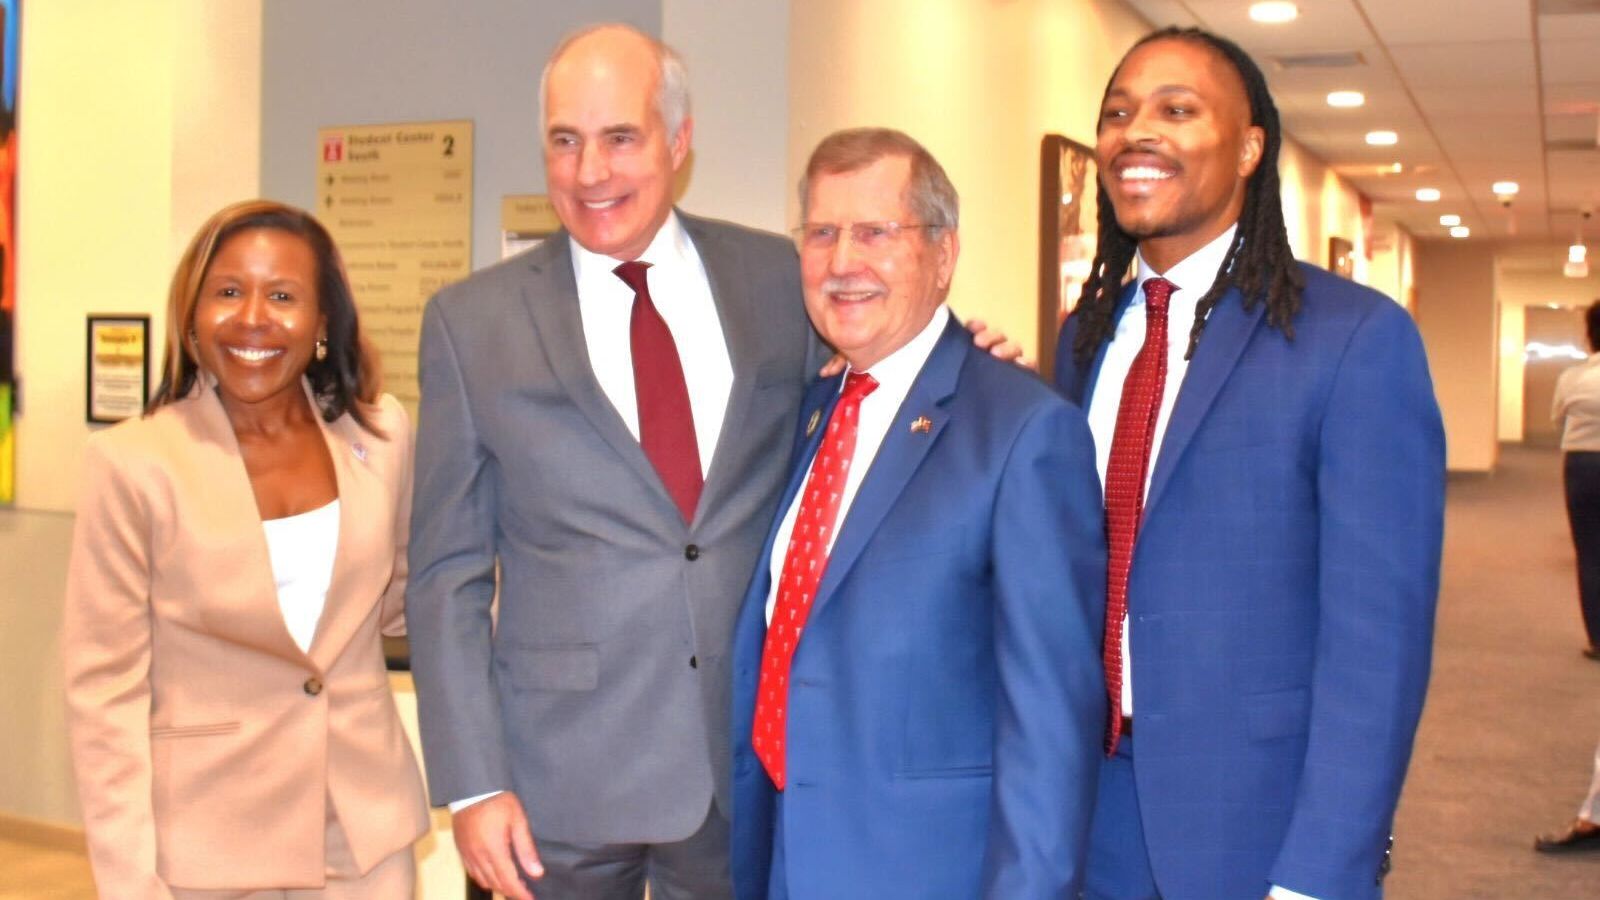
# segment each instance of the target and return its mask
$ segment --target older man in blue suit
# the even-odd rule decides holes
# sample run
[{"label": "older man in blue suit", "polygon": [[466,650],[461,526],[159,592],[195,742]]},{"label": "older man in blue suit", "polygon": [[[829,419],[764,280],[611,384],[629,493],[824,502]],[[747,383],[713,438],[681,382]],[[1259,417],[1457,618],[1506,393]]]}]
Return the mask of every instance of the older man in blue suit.
[{"label": "older man in blue suit", "polygon": [[850,362],[847,374],[813,384],[803,399],[791,478],[735,630],[733,876],[740,898],[1046,898],[1075,896],[1081,882],[1105,706],[1099,651],[1104,589],[1104,537],[1090,435],[1081,414],[1026,372],[976,352],[943,305],[958,255],[956,194],[936,161],[909,136],[879,128],[830,135],[814,152],[801,188],[806,220],[798,232],[806,307],[816,328]]},{"label": "older man in blue suit", "polygon": [[[1376,292],[1293,261],[1285,236],[1277,178],[1278,117],[1259,70],[1237,46],[1204,32],[1168,30],[1143,39],[1120,63],[1103,99],[1098,138],[1102,209],[1116,214],[1102,230],[1095,273],[1061,337],[1057,384],[1086,408],[1104,477],[1109,556],[1106,661],[1112,713],[1091,843],[1086,894],[1098,898],[1380,897],[1392,822],[1428,680],[1441,544],[1444,471],[1442,427],[1418,333],[1402,308]],[[1131,263],[1137,266],[1136,284],[1121,285]]]}]

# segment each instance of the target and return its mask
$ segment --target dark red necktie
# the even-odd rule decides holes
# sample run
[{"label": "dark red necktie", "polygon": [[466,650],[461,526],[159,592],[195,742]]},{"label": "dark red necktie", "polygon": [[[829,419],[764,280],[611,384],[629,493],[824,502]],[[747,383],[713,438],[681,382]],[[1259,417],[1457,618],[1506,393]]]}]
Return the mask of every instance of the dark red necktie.
[{"label": "dark red necktie", "polygon": [[691,523],[704,484],[691,406],[681,363],[672,334],[651,300],[646,274],[649,263],[635,261],[622,263],[612,271],[636,293],[630,320],[630,336],[641,445],[685,521]]},{"label": "dark red necktie", "polygon": [[1144,283],[1146,324],[1146,337],[1124,381],[1106,475],[1105,502],[1108,544],[1108,588],[1103,655],[1110,706],[1105,745],[1108,756],[1114,752],[1122,732],[1122,640],[1124,619],[1127,613],[1128,585],[1134,546],[1142,515],[1154,434],[1164,390],[1168,358],[1167,327],[1168,302],[1176,285],[1162,278],[1150,278]]},{"label": "dark red necktie", "polygon": [[853,372],[848,375],[841,397],[834,409],[812,465],[786,551],[772,616],[765,638],[752,731],[752,746],[779,791],[785,787],[785,746],[788,679],[791,663],[828,560],[829,537],[836,525],[842,494],[857,442],[860,402],[877,387],[877,382],[867,373]]}]

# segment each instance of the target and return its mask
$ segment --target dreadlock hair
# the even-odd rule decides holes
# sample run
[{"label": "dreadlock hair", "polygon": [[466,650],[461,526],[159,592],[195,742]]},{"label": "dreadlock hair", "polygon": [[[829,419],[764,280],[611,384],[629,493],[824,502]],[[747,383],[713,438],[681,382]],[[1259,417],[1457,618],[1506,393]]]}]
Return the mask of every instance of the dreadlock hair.
[{"label": "dreadlock hair", "polygon": [[[1209,313],[1231,286],[1240,291],[1246,311],[1264,300],[1269,324],[1293,339],[1293,320],[1299,309],[1305,281],[1289,245],[1282,212],[1278,159],[1282,139],[1279,115],[1261,70],[1241,48],[1223,37],[1195,28],[1168,27],[1143,37],[1128,52],[1161,39],[1187,41],[1207,47],[1229,62],[1245,86],[1251,110],[1251,124],[1264,129],[1264,153],[1246,185],[1245,197],[1235,236],[1211,289],[1199,300],[1185,358],[1192,359]],[[1087,366],[1115,328],[1113,314],[1128,271],[1135,258],[1137,240],[1118,225],[1107,189],[1098,185],[1098,247],[1075,314],[1079,318],[1073,353],[1079,366]],[[1108,95],[1115,72],[1105,88]]]}]

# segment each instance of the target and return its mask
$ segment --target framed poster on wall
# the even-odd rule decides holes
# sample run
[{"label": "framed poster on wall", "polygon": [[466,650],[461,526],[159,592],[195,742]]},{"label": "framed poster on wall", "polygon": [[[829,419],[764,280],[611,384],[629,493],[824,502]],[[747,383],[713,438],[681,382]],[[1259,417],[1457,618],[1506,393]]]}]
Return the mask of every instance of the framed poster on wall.
[{"label": "framed poster on wall", "polygon": [[1097,244],[1099,184],[1093,149],[1060,135],[1046,134],[1041,142],[1038,340],[1037,356],[1040,372],[1047,380],[1052,376],[1055,345],[1060,326],[1076,304],[1091,270]]},{"label": "framed poster on wall", "polygon": [[149,315],[89,315],[87,319],[86,398],[87,421],[94,423],[113,423],[138,415],[144,410],[149,398],[148,357],[150,319]]}]

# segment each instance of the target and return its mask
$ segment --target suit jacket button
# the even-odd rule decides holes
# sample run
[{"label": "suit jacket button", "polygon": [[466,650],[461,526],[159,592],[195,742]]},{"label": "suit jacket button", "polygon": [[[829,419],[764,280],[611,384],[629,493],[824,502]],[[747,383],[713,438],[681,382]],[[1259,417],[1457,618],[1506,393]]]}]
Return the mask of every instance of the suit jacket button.
[{"label": "suit jacket button", "polygon": [[690,561],[694,561],[698,559],[700,555],[700,548],[695,544],[690,544],[685,547],[684,554],[685,558]]},{"label": "suit jacket button", "polygon": [[304,692],[309,696],[314,697],[318,696],[323,690],[324,684],[315,676],[309,678],[304,682],[303,687]]},{"label": "suit jacket button", "polygon": [[698,667],[697,655],[692,655],[689,660],[689,664],[691,668],[697,669]]}]

